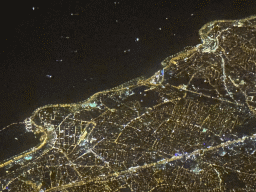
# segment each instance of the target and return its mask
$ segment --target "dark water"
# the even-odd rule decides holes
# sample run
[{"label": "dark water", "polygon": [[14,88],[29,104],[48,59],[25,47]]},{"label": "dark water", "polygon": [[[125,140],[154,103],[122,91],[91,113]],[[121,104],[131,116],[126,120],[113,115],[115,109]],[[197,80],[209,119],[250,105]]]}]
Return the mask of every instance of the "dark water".
[{"label": "dark water", "polygon": [[39,141],[41,135],[38,134],[36,135],[31,132],[26,132],[24,125],[25,124],[16,124],[10,129],[6,129],[0,132],[0,144],[1,148],[0,153],[0,162],[4,160],[20,153],[26,150],[31,148],[36,145],[40,143],[40,139]]},{"label": "dark water", "polygon": [[[1,61],[0,70],[0,129],[11,123],[22,121],[27,117],[37,108],[46,104],[63,103],[71,103],[84,100],[96,92],[113,87],[139,76],[144,75],[149,76],[161,68],[160,62],[165,58],[182,50],[186,46],[194,46],[200,43],[198,31],[205,23],[218,19],[240,19],[254,14],[256,3],[243,1],[220,1],[215,0],[209,1],[190,1],[186,0],[166,1],[151,0],[129,1],[122,0],[118,1],[95,0],[87,1],[62,1],[58,0],[47,4],[43,1],[32,3],[19,2],[15,4],[10,3],[1,7],[1,18],[2,26],[0,42],[0,57]],[[1,137],[1,141],[14,137],[13,133]],[[34,136],[29,136],[31,143],[37,142]],[[27,144],[22,150],[29,148]]]}]

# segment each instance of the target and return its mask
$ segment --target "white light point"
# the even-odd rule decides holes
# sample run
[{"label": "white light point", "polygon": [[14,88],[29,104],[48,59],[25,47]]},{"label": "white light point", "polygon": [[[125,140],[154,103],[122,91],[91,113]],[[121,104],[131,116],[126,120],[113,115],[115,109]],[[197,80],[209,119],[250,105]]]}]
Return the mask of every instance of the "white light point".
[{"label": "white light point", "polygon": [[51,75],[46,75],[46,77],[51,79],[53,76]]}]

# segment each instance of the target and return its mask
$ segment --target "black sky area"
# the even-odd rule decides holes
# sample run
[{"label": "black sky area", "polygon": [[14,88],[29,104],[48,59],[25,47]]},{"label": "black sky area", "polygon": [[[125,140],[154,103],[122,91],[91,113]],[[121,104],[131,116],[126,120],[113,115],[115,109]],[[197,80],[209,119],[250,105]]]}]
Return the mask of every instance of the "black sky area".
[{"label": "black sky area", "polygon": [[174,1],[146,0],[133,1],[129,0],[85,0],[64,1],[59,0],[47,1],[36,1],[30,2],[18,1],[1,4],[0,59],[0,129],[14,122],[22,121],[32,113],[37,108],[46,104],[65,103],[72,103],[84,100],[96,92],[113,87],[139,76],[143,75],[148,77],[161,68],[160,62],[167,57],[181,51],[187,46],[194,46],[200,43],[198,31],[204,24],[210,21],[224,19],[240,19],[256,14],[256,1],[228,0],[178,0]]}]

